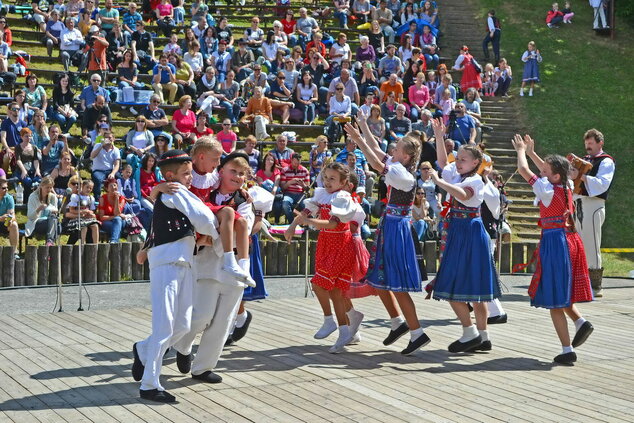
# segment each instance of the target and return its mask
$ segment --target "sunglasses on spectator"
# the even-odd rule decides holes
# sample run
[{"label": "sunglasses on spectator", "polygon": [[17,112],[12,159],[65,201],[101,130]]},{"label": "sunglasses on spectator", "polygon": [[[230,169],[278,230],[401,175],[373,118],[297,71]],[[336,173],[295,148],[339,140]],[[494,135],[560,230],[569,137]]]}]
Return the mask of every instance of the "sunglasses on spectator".
[{"label": "sunglasses on spectator", "polygon": [[144,121],[142,120],[136,120],[136,123],[144,123]]},{"label": "sunglasses on spectator", "polygon": [[160,104],[160,100],[153,100],[152,103],[156,104]]},{"label": "sunglasses on spectator", "polygon": [[10,111],[19,111],[19,108],[15,107],[10,109],[12,110]]},{"label": "sunglasses on spectator", "polygon": [[286,79],[285,76],[278,76],[278,79]]},{"label": "sunglasses on spectator", "polygon": [[80,184],[77,182],[71,182],[70,185],[74,186],[78,186]]},{"label": "sunglasses on spectator", "polygon": [[222,126],[230,127],[232,125],[229,123],[223,123]]},{"label": "sunglasses on spectator", "polygon": [[99,123],[108,123],[108,121],[106,120],[100,120]]},{"label": "sunglasses on spectator", "polygon": [[95,82],[101,83],[100,82],[102,81],[98,79],[93,79],[90,81]]},{"label": "sunglasses on spectator", "polygon": [[342,91],[345,89],[343,88],[336,88],[336,91]]},{"label": "sunglasses on spectator", "polygon": [[2,186],[1,188],[0,186],[0,190],[4,191],[8,190],[8,187],[6,186]]},{"label": "sunglasses on spectator", "polygon": [[431,170],[431,168],[421,168],[421,170]]},{"label": "sunglasses on spectator", "polygon": [[423,193],[421,192],[417,192],[416,195],[423,195]]}]

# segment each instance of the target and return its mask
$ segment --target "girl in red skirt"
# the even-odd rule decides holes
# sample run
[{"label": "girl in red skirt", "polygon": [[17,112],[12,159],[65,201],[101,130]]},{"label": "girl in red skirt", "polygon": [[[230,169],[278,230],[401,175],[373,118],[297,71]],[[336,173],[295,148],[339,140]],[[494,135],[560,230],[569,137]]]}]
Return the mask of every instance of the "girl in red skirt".
[{"label": "girl in red skirt", "polygon": [[[523,178],[531,184],[538,200],[540,209],[539,226],[543,229],[537,252],[538,256],[537,267],[529,288],[532,306],[550,309],[551,318],[563,348],[562,353],[553,358],[556,363],[573,365],[577,358],[574,348],[582,345],[594,329],[582,316],[574,303],[592,301],[593,297],[583,245],[580,237],[574,227],[573,220],[572,185],[568,177],[571,168],[569,162],[563,156],[551,155],[542,160],[534,151],[534,141],[528,136],[514,135],[513,144],[518,156],[518,171]],[[526,158],[527,153],[539,169],[543,177],[539,178],[530,171]],[[573,320],[576,328],[576,333],[571,343],[567,324],[566,315]]]},{"label": "girl in red skirt", "polygon": [[358,326],[360,322],[351,322],[347,313],[343,293],[349,288],[352,278],[354,255],[353,241],[349,223],[353,218],[356,211],[356,205],[346,188],[349,180],[349,169],[339,163],[332,163],[324,169],[322,177],[324,187],[315,189],[314,196],[305,202],[305,210],[295,218],[285,234],[287,241],[291,239],[297,225],[309,225],[320,230],[317,242],[315,262],[315,274],[311,281],[314,292],[324,311],[325,317],[324,327],[314,336],[319,339],[328,336],[334,329],[327,313],[330,308],[330,301],[332,301],[338,325],[339,333],[338,339],[330,349],[331,354],[344,351],[345,345],[351,342],[355,333],[350,330],[350,326]]},{"label": "girl in red skirt", "polygon": [[477,62],[469,52],[469,48],[465,45],[461,49],[460,53],[453,67],[454,70],[462,71],[462,76],[460,84],[461,86],[461,90],[464,94],[470,88],[474,88],[479,91],[482,89],[482,84],[480,72],[476,68]]}]

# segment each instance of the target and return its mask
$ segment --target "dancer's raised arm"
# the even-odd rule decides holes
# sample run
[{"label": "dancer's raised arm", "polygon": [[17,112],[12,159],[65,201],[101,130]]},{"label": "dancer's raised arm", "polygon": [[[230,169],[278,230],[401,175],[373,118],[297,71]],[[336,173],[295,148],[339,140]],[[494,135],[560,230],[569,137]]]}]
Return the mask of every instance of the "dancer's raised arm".
[{"label": "dancer's raised arm", "polygon": [[529,168],[526,156],[527,147],[526,143],[519,134],[516,134],[512,140],[513,146],[517,153],[517,161],[518,171],[523,178],[528,182],[533,178],[534,174]]},{"label": "dancer's raised arm", "polygon": [[436,146],[438,167],[442,170],[447,164],[447,159],[448,155],[446,149],[444,141],[444,135],[446,131],[446,128],[441,118],[437,118],[432,120],[432,127],[434,131],[434,136],[436,140]]}]

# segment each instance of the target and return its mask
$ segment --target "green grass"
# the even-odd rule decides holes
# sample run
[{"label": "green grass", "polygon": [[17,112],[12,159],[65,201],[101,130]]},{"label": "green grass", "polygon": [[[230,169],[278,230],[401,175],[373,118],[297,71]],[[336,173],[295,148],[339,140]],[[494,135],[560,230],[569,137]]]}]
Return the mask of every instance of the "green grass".
[{"label": "green grass", "polygon": [[630,272],[634,271],[634,254],[630,253],[603,253],[602,255],[604,270],[605,268],[605,276],[622,277],[629,277]]},{"label": "green grass", "polygon": [[[603,247],[634,247],[633,232],[623,229],[630,227],[634,205],[634,191],[631,183],[634,179],[634,147],[631,141],[632,119],[634,115],[634,101],[630,93],[633,82],[634,56],[631,52],[631,42],[634,38],[634,28],[618,20],[616,40],[596,35],[592,29],[593,12],[586,2],[573,2],[574,23],[550,30],[545,24],[545,15],[550,3],[531,0],[476,0],[483,24],[487,9],[494,8],[502,23],[502,56],[507,58],[513,69],[514,77],[511,93],[514,97],[514,103],[522,110],[518,131],[525,130],[536,139],[540,154],[555,153],[565,155],[572,152],[578,155],[584,154],[583,135],[586,130],[594,127],[602,131],[606,139],[605,150],[615,158],[617,165],[616,175],[607,204],[607,218],[603,228]],[[520,58],[530,40],[535,42],[544,59],[540,67],[542,82],[537,88],[534,97],[517,97],[522,75],[523,65]],[[474,48],[478,57],[482,54],[479,48]]]}]

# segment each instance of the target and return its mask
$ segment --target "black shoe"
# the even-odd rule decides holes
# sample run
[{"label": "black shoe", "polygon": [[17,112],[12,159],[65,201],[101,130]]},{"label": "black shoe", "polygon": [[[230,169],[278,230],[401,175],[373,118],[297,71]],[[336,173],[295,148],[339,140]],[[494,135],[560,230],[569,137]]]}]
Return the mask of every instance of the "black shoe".
[{"label": "black shoe", "polygon": [[491,351],[492,349],[492,345],[491,341],[487,340],[488,341],[483,341],[481,344],[474,347],[469,350],[469,352],[486,351]]},{"label": "black shoe", "polygon": [[247,311],[247,317],[245,322],[243,326],[238,328],[239,327],[235,327],[232,335],[231,336],[232,340],[235,342],[239,341],[241,339],[246,335],[247,331],[252,319],[252,313],[249,311]]},{"label": "black shoe", "polygon": [[408,324],[404,322],[395,330],[391,330],[389,334],[382,343],[386,346],[393,344],[395,342],[401,337],[406,334],[409,330]]},{"label": "black shoe", "polygon": [[151,390],[140,390],[140,397],[143,399],[149,400],[162,403],[172,403],[176,402],[176,398],[172,395],[165,391],[160,391],[157,389],[153,389]]},{"label": "black shoe", "polygon": [[577,357],[575,352],[568,352],[570,353],[561,354],[557,356],[554,358],[554,362],[565,365],[573,366],[577,359]]},{"label": "black shoe", "polygon": [[233,341],[232,335],[229,335],[226,340],[224,344],[225,348],[226,346],[230,346],[234,344],[234,339]]},{"label": "black shoe", "polygon": [[177,351],[176,357],[176,361],[178,369],[182,374],[186,374],[190,372],[191,370],[192,354],[184,355],[180,353]]},{"label": "black shoe", "polygon": [[507,321],[508,317],[506,313],[501,315],[488,317],[487,322],[487,324],[502,324],[507,323]]},{"label": "black shoe", "polygon": [[214,384],[223,382],[222,381],[222,377],[221,376],[210,371],[206,371],[199,375],[192,375],[192,378],[198,380],[208,383]]},{"label": "black shoe", "polygon": [[448,351],[453,353],[466,352],[471,350],[479,346],[483,342],[482,338],[479,334],[477,337],[469,341],[463,343],[458,340],[454,342],[448,347]]},{"label": "black shoe", "polygon": [[576,333],[572,342],[572,347],[576,348],[582,345],[587,339],[594,330],[593,326],[590,322],[586,321]]},{"label": "black shoe", "polygon": [[137,348],[137,344],[136,342],[133,346],[133,353],[134,361],[132,367],[132,375],[134,380],[138,382],[142,379],[144,371],[144,366],[141,361],[138,355]]},{"label": "black shoe", "polygon": [[413,341],[410,340],[407,347],[400,352],[404,355],[409,355],[430,343],[431,341],[427,334],[423,333],[423,334]]}]

